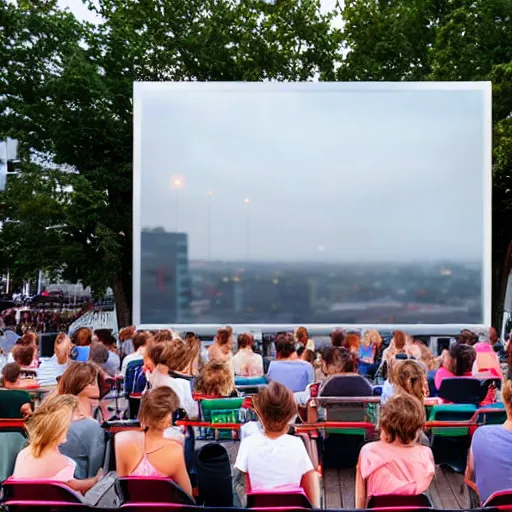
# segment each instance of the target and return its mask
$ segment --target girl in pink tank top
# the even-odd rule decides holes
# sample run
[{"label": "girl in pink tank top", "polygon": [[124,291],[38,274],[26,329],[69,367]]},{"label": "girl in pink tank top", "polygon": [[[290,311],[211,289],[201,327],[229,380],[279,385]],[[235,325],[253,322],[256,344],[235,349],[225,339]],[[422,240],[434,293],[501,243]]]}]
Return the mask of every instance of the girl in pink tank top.
[{"label": "girl in pink tank top", "polygon": [[403,393],[393,397],[381,408],[380,417],[381,440],[367,444],[361,449],[356,474],[356,508],[366,508],[368,499],[372,496],[389,494],[410,495],[415,495],[423,493],[427,490],[435,473],[435,466],[431,448],[420,445],[418,441],[422,433],[425,422],[424,406],[419,399],[411,395]]},{"label": "girl in pink tank top", "polygon": [[[143,444],[142,445],[143,454],[142,458],[133,471],[132,470],[131,476],[158,477],[164,477],[169,476],[157,470],[151,463],[147,457],[148,453],[145,446],[146,442],[146,435],[144,432],[142,435]],[[149,452],[149,454],[153,454],[161,450],[166,446],[163,445]]]}]

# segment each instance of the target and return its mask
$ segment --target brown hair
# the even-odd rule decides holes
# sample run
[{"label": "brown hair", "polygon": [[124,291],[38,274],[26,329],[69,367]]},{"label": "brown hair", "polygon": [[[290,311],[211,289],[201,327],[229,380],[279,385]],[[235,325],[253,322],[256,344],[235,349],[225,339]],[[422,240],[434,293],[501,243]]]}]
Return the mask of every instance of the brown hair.
[{"label": "brown hair", "polygon": [[288,358],[296,351],[295,342],[292,335],[288,334],[285,334],[277,337],[276,346],[277,359],[284,359]]},{"label": "brown hair", "polygon": [[158,331],[157,331],[154,336],[154,342],[157,343],[161,343],[167,341],[172,341],[175,337],[172,331],[168,329],[163,329]]},{"label": "brown hair", "polygon": [[393,332],[393,334],[394,346],[397,352],[399,352],[405,350],[406,343],[407,337],[406,333],[403,331],[398,330]]},{"label": "brown hair", "polygon": [[[160,363],[167,365],[170,370],[179,372],[183,372],[189,370],[194,361],[199,355],[201,347],[200,342],[192,341],[188,343],[179,338],[172,339],[174,340],[162,343],[163,349],[160,355]],[[157,361],[153,360],[157,365]]]},{"label": "brown hair", "polygon": [[222,346],[227,344],[230,342],[232,334],[232,328],[228,327],[224,328],[222,328],[218,330],[215,338],[218,345]]},{"label": "brown hair", "polygon": [[128,339],[132,339],[135,334],[136,330],[136,326],[130,326],[122,328],[119,332],[118,337],[121,342],[127,341]]},{"label": "brown hair", "polygon": [[343,346],[346,335],[344,330],[340,329],[336,329],[331,332],[330,336],[332,345],[336,347],[341,347]]},{"label": "brown hair", "polygon": [[358,361],[354,354],[344,347],[330,346],[322,353],[322,359],[330,375],[342,373],[348,373],[357,372],[358,366]]},{"label": "brown hair", "polygon": [[203,367],[195,385],[195,390],[199,393],[211,396],[228,397],[234,389],[234,379],[232,371],[227,364],[216,362],[210,362]]},{"label": "brown hair", "polygon": [[266,432],[278,433],[284,430],[290,421],[297,413],[297,406],[292,392],[285,386],[275,381],[273,381],[266,387],[261,390],[253,399],[254,408]]},{"label": "brown hair", "polygon": [[2,382],[5,386],[5,382],[8,382],[12,384],[16,383],[20,376],[21,372],[21,367],[16,363],[8,363],[3,367],[2,372]]},{"label": "brown hair", "polygon": [[426,395],[427,388],[426,385],[427,374],[424,366],[420,363],[411,359],[405,360],[397,360],[395,359],[389,370],[388,378],[389,382],[397,387],[399,392],[402,391],[413,396],[414,396],[423,402]]},{"label": "brown hair", "polygon": [[471,372],[474,363],[476,359],[476,353],[474,348],[469,345],[453,344],[450,348],[449,352],[451,359],[451,371],[456,376],[463,376]]},{"label": "brown hair", "polygon": [[148,342],[152,340],[152,334],[147,331],[137,331],[139,332],[135,333],[132,339],[133,347],[134,347],[134,351],[137,351],[140,347],[145,346]]},{"label": "brown hair", "polygon": [[91,346],[93,333],[91,329],[87,327],[81,327],[75,331],[72,336],[72,341],[74,345],[79,346]]},{"label": "brown hair", "polygon": [[98,329],[94,331],[95,336],[98,338],[98,341],[107,347],[114,347],[116,344],[116,340],[112,333],[110,329]]},{"label": "brown hair", "polygon": [[457,342],[462,345],[468,345],[472,346],[476,344],[478,341],[478,335],[468,329],[464,329],[460,331],[460,333],[457,338]]},{"label": "brown hair", "polygon": [[12,355],[15,362],[22,366],[30,366],[33,362],[36,350],[35,345],[31,344],[26,345],[15,345],[12,351]]},{"label": "brown hair", "polygon": [[239,349],[245,348],[247,347],[251,347],[254,343],[254,337],[249,333],[243,333],[238,336],[237,342],[238,348]]},{"label": "brown hair", "polygon": [[343,346],[351,352],[356,353],[358,353],[360,348],[361,342],[361,337],[359,333],[355,332],[349,332],[346,336],[344,342],[343,341]]},{"label": "brown hair", "polygon": [[508,410],[512,410],[512,380],[508,379],[509,380],[506,380],[503,386],[502,394],[502,398],[505,405]]},{"label": "brown hair", "polygon": [[425,365],[428,371],[436,370],[437,366],[436,359],[430,349],[420,340],[415,340],[413,344],[418,348],[421,353],[421,360]]},{"label": "brown hair", "polygon": [[33,345],[37,347],[39,344],[39,337],[36,333],[30,332],[25,332],[23,336],[15,342],[18,344],[25,345]]},{"label": "brown hair", "polygon": [[403,444],[410,444],[418,439],[419,433],[425,423],[425,412],[423,403],[417,398],[412,395],[404,393],[399,393],[391,398],[381,407],[379,424],[383,435],[384,442],[392,443],[396,440]]},{"label": "brown hair", "polygon": [[301,326],[302,327],[298,327],[295,333],[295,337],[297,341],[297,342],[301,343],[306,344],[309,338],[309,334],[307,329],[305,327]]},{"label": "brown hair", "polygon": [[172,389],[167,386],[162,386],[151,390],[143,395],[138,416],[141,423],[146,427],[151,427],[157,429],[165,428],[170,425],[162,425],[163,421],[171,414],[175,412],[179,408],[180,402],[178,396]]},{"label": "brown hair", "polygon": [[146,353],[149,359],[156,365],[163,363],[166,364],[162,357],[163,354],[166,348],[166,342],[162,342],[160,343],[154,343],[150,344],[149,348],[146,349]]},{"label": "brown hair", "polygon": [[62,395],[67,394],[76,396],[80,394],[88,385],[92,384],[97,380],[99,371],[98,367],[93,362],[87,361],[89,362],[73,362],[66,370],[61,377],[58,383],[58,394]]},{"label": "brown hair", "polygon": [[29,445],[34,458],[39,458],[46,449],[55,445],[60,441],[68,430],[71,424],[74,412],[78,404],[78,400],[75,396],[69,395],[56,395],[54,394],[43,401],[39,408],[35,411],[26,423],[26,427],[29,437],[30,443]]}]

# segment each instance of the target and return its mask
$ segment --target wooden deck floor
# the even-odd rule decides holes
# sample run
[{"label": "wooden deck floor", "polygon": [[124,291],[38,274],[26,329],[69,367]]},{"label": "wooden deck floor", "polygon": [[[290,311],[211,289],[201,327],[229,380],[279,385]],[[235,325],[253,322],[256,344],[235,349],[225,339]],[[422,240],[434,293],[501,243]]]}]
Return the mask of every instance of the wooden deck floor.
[{"label": "wooden deck floor", "polygon": [[[435,477],[429,489],[429,494],[435,508],[442,509],[470,509],[470,500],[468,490],[464,482],[463,476],[437,467]],[[347,469],[335,470],[331,469],[326,471],[323,478],[324,500],[324,508],[331,509],[355,509],[355,469]],[[245,505],[245,495],[244,480],[239,478],[235,480],[235,491],[238,495],[241,507]],[[233,467],[238,450],[238,442],[222,442],[228,453]],[[195,446],[199,448],[203,442],[198,441]]]},{"label": "wooden deck floor", "polygon": [[[435,508],[444,509],[466,509],[470,508],[470,501],[467,488],[464,483],[463,475],[453,473],[437,467],[436,470],[436,475],[429,489],[429,493],[433,504]],[[341,470],[327,470],[324,475],[324,507],[330,509],[335,509],[346,508],[350,509],[355,507],[355,469],[343,469]]]}]

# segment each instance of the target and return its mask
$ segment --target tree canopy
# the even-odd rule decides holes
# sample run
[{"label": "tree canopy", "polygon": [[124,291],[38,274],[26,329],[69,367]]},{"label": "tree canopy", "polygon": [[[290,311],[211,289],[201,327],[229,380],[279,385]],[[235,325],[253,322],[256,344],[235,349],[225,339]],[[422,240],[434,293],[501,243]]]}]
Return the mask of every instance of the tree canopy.
[{"label": "tree canopy", "polygon": [[[9,177],[7,190],[0,199],[5,222],[0,235],[0,265],[20,277],[29,277],[38,268],[90,286],[100,294],[110,285],[114,290],[121,326],[129,322],[131,298],[132,130],[132,81],[192,80],[207,81],[318,80],[492,80],[494,145],[493,252],[495,314],[499,316],[504,282],[510,272],[512,131],[512,3],[508,0],[347,0],[332,13],[322,13],[319,0],[243,0],[97,0],[88,4],[98,15],[98,24],[90,24],[59,8],[56,0],[0,0],[0,121],[0,136],[17,138],[21,145],[22,171],[18,177]],[[343,29],[332,28],[335,15],[343,16]]]}]

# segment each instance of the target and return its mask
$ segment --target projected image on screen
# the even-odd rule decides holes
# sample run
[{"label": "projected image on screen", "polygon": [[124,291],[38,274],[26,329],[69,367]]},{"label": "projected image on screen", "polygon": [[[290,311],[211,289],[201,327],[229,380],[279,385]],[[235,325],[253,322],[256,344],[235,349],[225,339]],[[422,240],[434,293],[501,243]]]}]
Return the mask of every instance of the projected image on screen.
[{"label": "projected image on screen", "polygon": [[368,87],[338,90],[334,84],[283,84],[136,84],[136,169],[135,193],[140,195],[140,217],[133,219],[140,232],[140,299],[140,322],[153,323],[483,323],[483,264],[486,247],[485,222],[485,91],[476,89],[388,90]]}]

